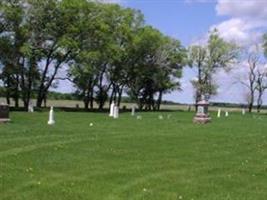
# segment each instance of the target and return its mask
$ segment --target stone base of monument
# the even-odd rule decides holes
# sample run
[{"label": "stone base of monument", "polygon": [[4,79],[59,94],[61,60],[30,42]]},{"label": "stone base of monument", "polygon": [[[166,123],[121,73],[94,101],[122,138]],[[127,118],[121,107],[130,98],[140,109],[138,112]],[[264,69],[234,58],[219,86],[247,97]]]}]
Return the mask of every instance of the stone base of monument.
[{"label": "stone base of monument", "polygon": [[0,123],[5,123],[10,122],[9,113],[9,106],[5,104],[0,104]]},{"label": "stone base of monument", "polygon": [[205,124],[211,122],[211,117],[209,115],[205,114],[198,114],[193,118],[193,122],[196,123],[201,124]]}]

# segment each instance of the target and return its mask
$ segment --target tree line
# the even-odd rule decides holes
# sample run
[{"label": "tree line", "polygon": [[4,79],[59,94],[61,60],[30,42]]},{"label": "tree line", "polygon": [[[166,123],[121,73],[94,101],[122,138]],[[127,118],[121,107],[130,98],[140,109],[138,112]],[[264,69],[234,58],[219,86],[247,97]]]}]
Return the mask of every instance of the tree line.
[{"label": "tree line", "polygon": [[93,109],[96,101],[100,110],[104,108],[105,103],[115,101],[119,107],[123,95],[127,94],[130,99],[138,104],[139,109],[154,110],[159,110],[164,94],[181,88],[181,80],[183,67],[188,66],[196,68],[199,76],[192,83],[196,91],[195,97],[198,102],[203,94],[208,98],[215,94],[218,87],[213,75],[220,69],[228,70],[237,62],[239,55],[239,48],[235,45],[225,41],[221,38],[216,30],[210,32],[206,45],[193,45],[186,49],[178,40],[165,35],[158,30],[146,24],[142,13],[136,9],[125,8],[115,4],[105,4],[93,1],[83,0],[1,0],[0,5],[0,80],[3,87],[2,91],[8,104],[13,100],[17,108],[21,99],[26,109],[32,98],[36,98],[36,107],[42,107],[47,98],[51,88],[57,87],[59,80],[67,80],[72,82],[76,90],[76,95],[83,100],[85,109]]},{"label": "tree line", "polygon": [[185,49],[178,40],[166,36],[156,29],[145,24],[143,14],[135,9],[124,8],[114,4],[104,4],[82,0],[48,0],[44,1],[32,0],[3,0],[0,5],[0,46],[1,80],[5,89],[5,93],[7,104],[12,98],[18,108],[20,98],[23,102],[26,109],[32,97],[36,95],[36,106],[40,108],[47,97],[49,89],[56,86],[58,80],[65,79],[70,80],[74,85],[77,93],[83,100],[86,109],[93,108],[93,102],[97,101],[99,109],[103,109],[104,104],[108,101],[116,101],[119,106],[123,92],[125,92],[138,103],[140,109],[159,109],[163,94],[180,87],[179,79],[182,74],[182,68],[185,64],[186,53]]}]

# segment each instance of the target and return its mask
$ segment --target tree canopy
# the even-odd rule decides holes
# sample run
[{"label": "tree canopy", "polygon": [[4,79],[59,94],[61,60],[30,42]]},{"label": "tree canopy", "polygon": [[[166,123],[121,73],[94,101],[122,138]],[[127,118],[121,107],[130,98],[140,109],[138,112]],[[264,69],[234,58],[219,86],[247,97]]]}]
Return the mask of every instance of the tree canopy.
[{"label": "tree canopy", "polygon": [[77,93],[84,102],[85,108],[92,108],[95,100],[101,110],[108,99],[115,102],[119,105],[123,93],[127,93],[138,103],[140,108],[153,109],[159,109],[163,94],[180,87],[179,79],[182,75],[182,68],[185,64],[186,53],[179,41],[166,36],[156,29],[145,24],[143,16],[141,12],[133,9],[125,8],[115,4],[103,4],[95,1],[79,0],[49,0],[45,1],[31,0],[2,0],[0,6],[0,45],[1,79],[4,86],[8,104],[12,97],[18,106],[19,98],[23,100],[26,109],[32,97],[37,97],[37,107],[41,107],[46,100],[48,92],[52,87],[56,87],[58,80],[63,79],[72,81]]}]

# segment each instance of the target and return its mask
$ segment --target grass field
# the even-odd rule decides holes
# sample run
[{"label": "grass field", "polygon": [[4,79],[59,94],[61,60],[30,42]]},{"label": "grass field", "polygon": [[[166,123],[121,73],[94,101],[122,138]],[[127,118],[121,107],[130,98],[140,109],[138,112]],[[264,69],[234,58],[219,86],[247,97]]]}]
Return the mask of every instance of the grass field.
[{"label": "grass field", "polygon": [[[213,115],[213,123],[204,126],[192,124],[193,113],[179,112],[161,113],[164,117],[163,121],[158,119],[159,113],[141,113],[143,120],[138,120],[127,113],[122,114],[119,119],[115,120],[108,117],[104,114],[92,113],[56,113],[56,126],[46,126],[48,113],[16,113],[11,113],[12,123],[0,126],[0,200],[25,200],[132,200],[143,199],[158,200],[267,200],[267,115],[251,115],[241,116],[240,113],[230,114],[229,118],[216,119]],[[171,119],[166,118],[167,114],[171,114]],[[94,126],[88,126],[91,122]]]}]

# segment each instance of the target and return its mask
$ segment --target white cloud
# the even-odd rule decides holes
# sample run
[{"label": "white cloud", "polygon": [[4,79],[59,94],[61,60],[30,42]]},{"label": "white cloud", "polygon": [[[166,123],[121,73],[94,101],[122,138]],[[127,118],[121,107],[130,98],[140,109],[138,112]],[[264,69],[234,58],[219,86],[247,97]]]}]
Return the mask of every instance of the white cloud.
[{"label": "white cloud", "polygon": [[241,1],[229,0],[218,0],[216,8],[217,15],[230,17],[231,18],[211,27],[211,29],[217,28],[223,38],[229,41],[234,41],[244,46],[249,46],[253,44],[257,43],[261,40],[264,29],[266,32],[267,24],[266,22],[267,18],[267,0],[245,0]]},{"label": "white cloud", "polygon": [[218,2],[216,6],[216,10],[218,15],[224,15],[236,17],[258,19],[267,19],[267,1],[265,0],[242,0],[244,1],[236,0],[218,0]]},{"label": "white cloud", "polygon": [[252,44],[259,43],[262,37],[263,32],[262,34],[261,28],[266,27],[267,24],[262,21],[252,20],[248,20],[240,18],[232,18],[230,19],[222,22],[216,25],[211,26],[211,30],[215,28],[217,28],[221,36],[222,37],[226,40],[235,42],[240,45],[244,46],[248,46]]}]

